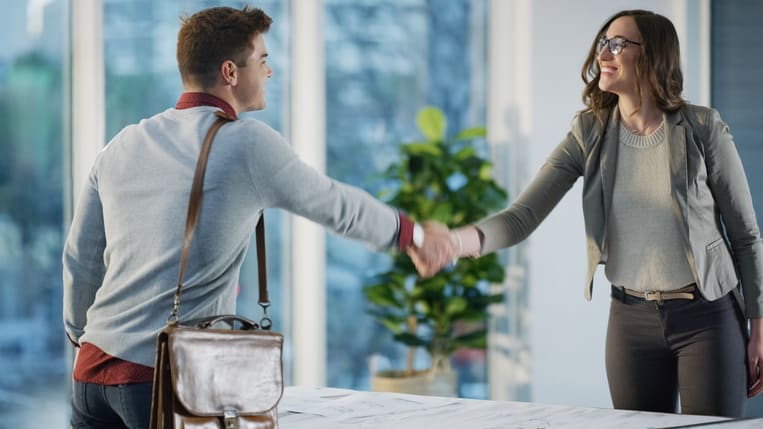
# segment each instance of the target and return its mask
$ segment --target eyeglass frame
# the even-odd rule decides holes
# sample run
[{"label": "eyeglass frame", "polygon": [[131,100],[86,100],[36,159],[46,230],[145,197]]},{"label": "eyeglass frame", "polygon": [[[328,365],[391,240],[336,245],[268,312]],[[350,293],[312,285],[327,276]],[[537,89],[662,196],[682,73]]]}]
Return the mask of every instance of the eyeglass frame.
[{"label": "eyeglass frame", "polygon": [[[602,35],[598,40],[596,46],[596,54],[599,55],[603,50],[605,46],[606,46],[611,54],[615,56],[620,55],[628,44],[632,44],[641,46],[641,43],[633,41],[621,36],[614,36],[610,38],[606,38],[606,35]],[[614,41],[617,44],[621,44],[621,48],[616,52],[614,52],[612,47]]]}]

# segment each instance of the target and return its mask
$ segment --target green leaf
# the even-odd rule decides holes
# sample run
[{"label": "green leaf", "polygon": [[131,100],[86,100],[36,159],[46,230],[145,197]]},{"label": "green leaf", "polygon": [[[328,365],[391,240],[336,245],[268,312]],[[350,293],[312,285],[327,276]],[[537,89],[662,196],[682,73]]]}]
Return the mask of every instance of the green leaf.
[{"label": "green leaf", "polygon": [[427,314],[427,315],[431,314],[431,310],[430,303],[425,300],[418,298],[416,301],[416,308],[420,313]]},{"label": "green leaf", "polygon": [[379,319],[380,322],[388,329],[394,334],[399,334],[403,329],[403,327],[398,323],[392,320],[388,319]]},{"label": "green leaf", "polygon": [[479,174],[479,178],[483,180],[491,180],[492,178],[492,171],[490,163],[486,163],[480,167]]},{"label": "green leaf", "polygon": [[491,294],[487,296],[487,302],[490,304],[498,303],[502,303],[504,299],[504,295],[503,293],[500,293],[496,294]]},{"label": "green leaf", "polygon": [[471,146],[467,146],[459,150],[455,155],[455,159],[459,161],[464,160],[476,154],[476,150]]},{"label": "green leaf", "polygon": [[408,346],[415,347],[423,347],[427,346],[428,342],[421,338],[417,336],[406,332],[407,333],[399,333],[394,336],[394,339]]},{"label": "green leaf", "polygon": [[446,315],[452,316],[462,312],[467,308],[467,301],[463,298],[459,297],[455,297],[448,300],[446,310]]},{"label": "green leaf", "polygon": [[475,306],[475,308],[464,313],[459,319],[468,322],[482,322],[488,318],[488,314],[486,310],[481,306]]},{"label": "green leaf", "polygon": [[414,143],[410,143],[405,145],[405,150],[411,155],[422,155],[426,154],[431,155],[437,157],[442,156],[442,151],[438,145],[426,142],[416,142]]},{"label": "green leaf", "polygon": [[444,113],[440,110],[434,107],[429,106],[420,110],[417,115],[417,123],[419,128],[424,136],[431,140],[437,141],[444,140],[447,123]]},{"label": "green leaf", "polygon": [[413,191],[413,186],[411,183],[407,182],[403,184],[402,183],[400,190],[401,193],[409,192]]},{"label": "green leaf", "polygon": [[452,339],[453,349],[462,347],[467,348],[481,349],[485,349],[487,345],[487,330],[478,330],[464,335],[458,336]]},{"label": "green leaf", "polygon": [[499,283],[503,281],[505,276],[505,271],[503,265],[495,264],[486,268],[485,279],[493,283]]},{"label": "green leaf", "polygon": [[450,222],[453,217],[453,209],[452,205],[448,202],[437,205],[434,210],[431,214],[430,220],[435,220],[444,223]]},{"label": "green leaf", "polygon": [[401,308],[402,306],[395,298],[393,293],[387,285],[383,284],[376,285],[364,288],[364,293],[369,301],[378,306],[385,306],[397,308]]},{"label": "green leaf", "polygon": [[483,127],[472,127],[463,130],[456,135],[453,139],[457,141],[460,140],[466,140],[481,137],[486,137],[486,129]]}]

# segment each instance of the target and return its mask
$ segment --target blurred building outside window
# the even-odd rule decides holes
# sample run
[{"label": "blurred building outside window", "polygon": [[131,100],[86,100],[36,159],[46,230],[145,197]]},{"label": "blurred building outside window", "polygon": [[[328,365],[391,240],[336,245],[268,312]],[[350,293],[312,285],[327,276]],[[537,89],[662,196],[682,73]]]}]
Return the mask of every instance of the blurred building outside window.
[{"label": "blurred building outside window", "polygon": [[[64,351],[68,346],[61,327],[62,309],[61,253],[64,231],[65,170],[63,161],[68,155],[68,12],[68,2],[64,0],[21,0],[3,3],[0,18],[0,33],[4,41],[0,49],[0,187],[0,368],[0,420],[9,427],[25,427],[30,417],[42,427],[54,427],[65,407],[68,368]],[[50,414],[40,415],[40,402],[50,403]]]}]

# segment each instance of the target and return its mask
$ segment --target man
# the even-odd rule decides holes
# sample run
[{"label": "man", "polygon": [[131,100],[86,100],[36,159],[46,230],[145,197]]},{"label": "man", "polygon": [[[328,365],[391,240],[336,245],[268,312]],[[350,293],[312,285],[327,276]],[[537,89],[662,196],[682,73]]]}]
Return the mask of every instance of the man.
[{"label": "man", "polygon": [[[190,188],[201,144],[219,110],[235,120],[240,112],[265,108],[265,83],[272,74],[264,37],[272,21],[261,9],[245,7],[241,10],[219,7],[201,11],[183,21],[178,37],[177,58],[184,89],[176,107],[122,129],[98,155],[77,207],[64,250],[64,319],[66,333],[79,350],[73,370],[72,426],[76,428],[148,428],[156,335],[165,325],[172,305]],[[402,251],[425,243],[429,250],[443,249],[447,234],[429,227],[426,233],[400,212],[373,199],[368,193],[328,178],[301,162],[281,135],[259,120],[247,119],[228,122],[218,132],[208,162],[204,188],[204,203],[186,271],[180,320],[235,312],[235,288],[251,234],[264,208],[278,207],[308,218],[340,234],[363,241],[378,249],[395,246]]]}]

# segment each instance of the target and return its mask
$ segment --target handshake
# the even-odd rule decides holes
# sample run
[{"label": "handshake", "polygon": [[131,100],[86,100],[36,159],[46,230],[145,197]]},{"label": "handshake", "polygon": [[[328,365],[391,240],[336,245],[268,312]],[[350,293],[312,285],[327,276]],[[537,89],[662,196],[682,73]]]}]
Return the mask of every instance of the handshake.
[{"label": "handshake", "polygon": [[423,225],[424,233],[424,240],[421,247],[413,246],[409,247],[407,252],[421,277],[431,277],[445,267],[456,262],[459,258],[464,256],[473,257],[479,256],[481,251],[481,241],[478,229],[472,225],[452,230],[443,224],[435,221],[429,221]]}]

